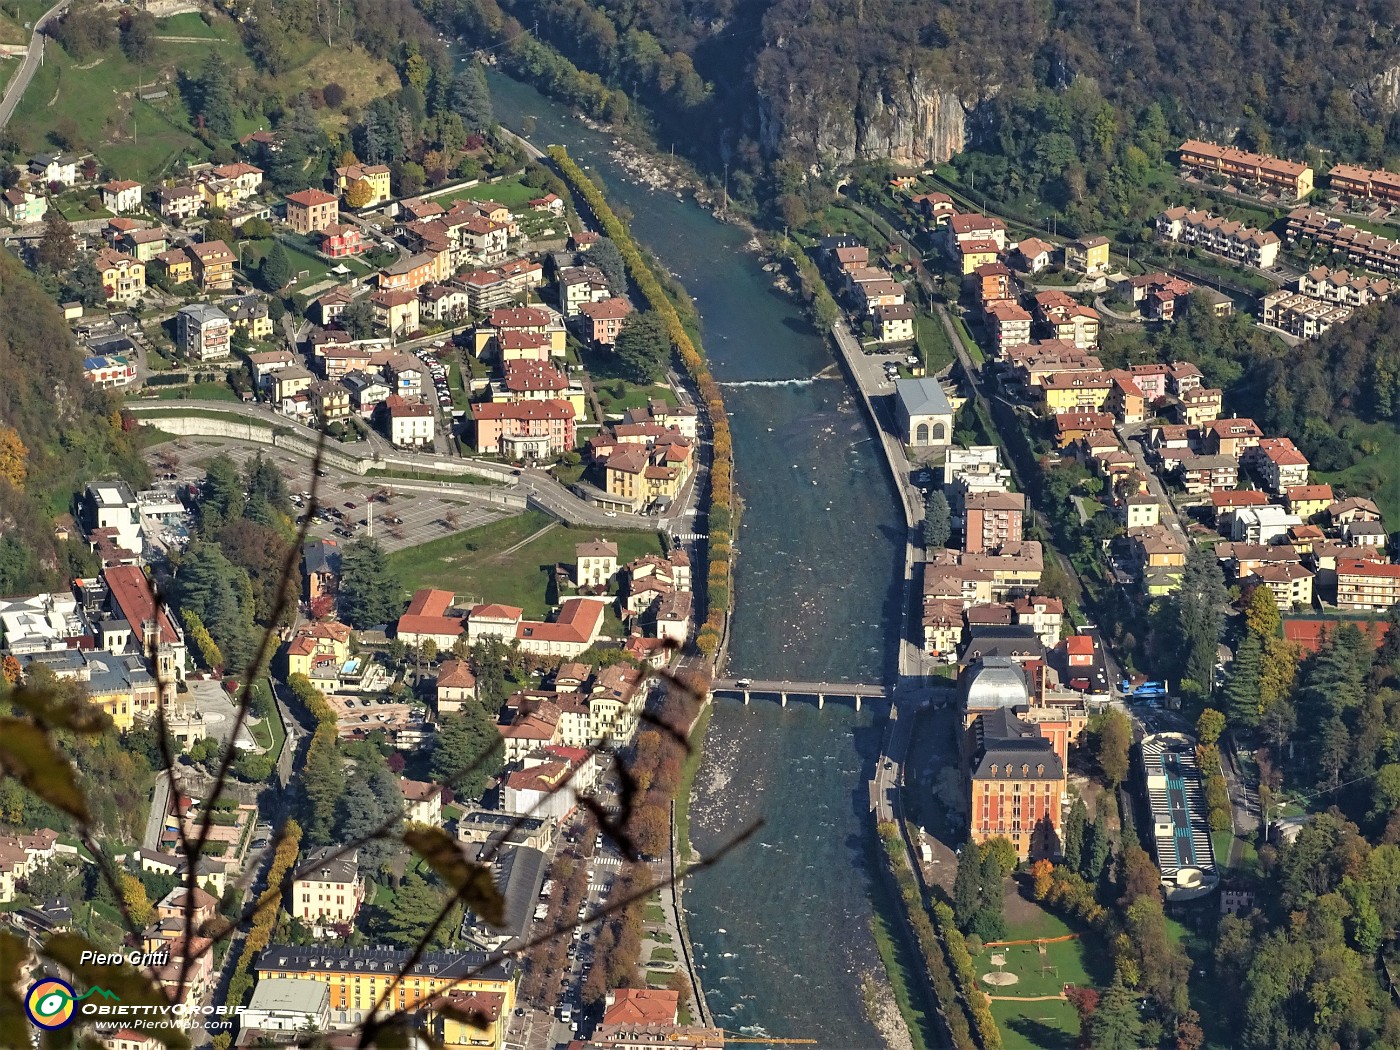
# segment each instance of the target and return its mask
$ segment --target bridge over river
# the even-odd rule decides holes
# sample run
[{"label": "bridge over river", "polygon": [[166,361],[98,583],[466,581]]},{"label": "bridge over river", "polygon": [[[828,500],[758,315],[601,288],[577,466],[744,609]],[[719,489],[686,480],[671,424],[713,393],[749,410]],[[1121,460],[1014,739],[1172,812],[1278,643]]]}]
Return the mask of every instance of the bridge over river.
[{"label": "bridge over river", "polygon": [[754,695],[778,698],[783,706],[787,706],[790,697],[814,697],[820,710],[828,699],[853,701],[856,711],[861,710],[863,700],[885,700],[890,696],[885,686],[878,684],[839,682],[772,681],[743,678],[717,678],[712,681],[710,688],[712,694],[723,693],[741,696],[746,705]]}]

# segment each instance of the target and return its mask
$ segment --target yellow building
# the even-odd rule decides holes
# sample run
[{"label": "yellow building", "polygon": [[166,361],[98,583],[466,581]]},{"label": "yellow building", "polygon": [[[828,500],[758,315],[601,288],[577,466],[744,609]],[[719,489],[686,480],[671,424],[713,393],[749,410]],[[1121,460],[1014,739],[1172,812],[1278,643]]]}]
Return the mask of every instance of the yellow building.
[{"label": "yellow building", "polygon": [[350,627],[334,621],[303,623],[287,643],[285,651],[288,675],[301,674],[310,677],[312,665],[318,658],[332,658],[339,664],[343,664],[349,657]]},{"label": "yellow building", "polygon": [[996,262],[998,258],[998,250],[994,241],[986,240],[970,240],[960,242],[959,249],[962,263],[961,268],[962,276],[966,277],[974,272],[978,267]]},{"label": "yellow building", "polygon": [[363,207],[373,207],[392,198],[390,168],[384,165],[361,165],[357,164],[336,168],[337,188],[343,197],[352,183],[362,181],[368,184],[371,191],[371,198]]},{"label": "yellow building", "polygon": [[207,208],[218,208],[226,211],[237,203],[239,199],[237,187],[233,183],[223,180],[210,180],[198,184],[197,189]]},{"label": "yellow building", "polygon": [[428,1004],[446,993],[497,995],[503,996],[501,1016],[509,1016],[515,1005],[516,969],[513,959],[492,960],[486,953],[473,951],[424,952],[410,968],[411,951],[380,948],[347,948],[333,942],[304,947],[281,944],[270,945],[254,963],[259,980],[271,977],[315,980],[330,986],[331,1027],[340,1028],[360,1024],[387,992],[380,1014],[411,1010]]},{"label": "yellow building", "polygon": [[659,447],[650,450],[640,446],[623,446],[609,455],[605,465],[606,492],[610,495],[630,502],[634,509],[642,510],[661,502],[668,503],[676,498],[686,478],[685,464],[674,465],[666,462],[666,447]]},{"label": "yellow building", "polygon": [[499,992],[463,992],[455,990],[427,1003],[430,1029],[446,1050],[464,1050],[468,1048],[501,1048],[509,1013],[506,996]]},{"label": "yellow building", "polygon": [[1100,371],[1065,372],[1048,375],[1044,378],[1042,387],[1048,413],[1055,414],[1077,411],[1102,411],[1108,403],[1113,387],[1112,379]]},{"label": "yellow building", "polygon": [[134,257],[108,249],[103,249],[95,256],[95,265],[100,275],[105,294],[108,302],[130,303],[140,298],[146,291],[145,264]]},{"label": "yellow building", "polygon": [[1068,243],[1065,247],[1066,266],[1070,269],[1082,272],[1089,276],[1095,276],[1107,272],[1110,261],[1110,242],[1102,236],[1092,236]]}]

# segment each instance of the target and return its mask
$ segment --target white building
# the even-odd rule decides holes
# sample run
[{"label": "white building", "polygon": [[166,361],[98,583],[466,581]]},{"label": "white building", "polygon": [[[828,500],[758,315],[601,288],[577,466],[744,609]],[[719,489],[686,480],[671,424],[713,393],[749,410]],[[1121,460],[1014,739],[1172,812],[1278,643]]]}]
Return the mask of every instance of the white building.
[{"label": "white building", "polygon": [[407,401],[392,394],[386,401],[389,421],[389,436],[392,444],[401,447],[420,447],[433,445],[435,433],[435,413],[432,407],[423,403]]},{"label": "white building", "polygon": [[79,612],[77,601],[69,594],[44,594],[0,600],[0,649],[19,655],[67,648],[68,640],[82,637],[89,628]]},{"label": "white building", "polygon": [[117,180],[104,184],[101,188],[101,196],[104,207],[115,214],[120,215],[139,209],[141,205],[143,188],[141,183],[127,180]]},{"label": "white building", "polygon": [[1288,513],[1282,506],[1268,505],[1237,508],[1234,516],[1231,535],[1232,541],[1253,544],[1270,544],[1284,539],[1290,529],[1301,526],[1302,522],[1298,515]]},{"label": "white building", "polygon": [[306,979],[265,977],[258,980],[251,999],[239,1018],[240,1030],[287,1031],[307,1032],[328,1031],[330,1026],[330,985],[321,981]]},{"label": "white building", "polygon": [[312,928],[318,936],[326,936],[329,926],[352,923],[365,894],[365,885],[358,870],[356,849],[334,857],[340,850],[335,847],[324,847],[306,856],[297,866],[306,873],[294,881],[292,888],[292,916]]},{"label": "white building", "polygon": [[227,357],[230,351],[231,325],[229,318],[218,308],[209,304],[192,304],[182,308],[177,314],[177,331],[180,349],[191,359],[205,361]]},{"label": "white building", "polygon": [[114,541],[117,547],[139,554],[142,550],[141,525],[139,502],[129,486],[124,481],[117,479],[88,484],[85,497],[86,520],[90,529],[115,529]]}]

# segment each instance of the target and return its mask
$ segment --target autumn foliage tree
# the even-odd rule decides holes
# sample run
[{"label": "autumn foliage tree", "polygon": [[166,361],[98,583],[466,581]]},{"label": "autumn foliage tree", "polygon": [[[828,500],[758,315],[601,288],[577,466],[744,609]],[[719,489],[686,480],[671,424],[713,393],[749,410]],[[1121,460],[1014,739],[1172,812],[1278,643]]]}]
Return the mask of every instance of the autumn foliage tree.
[{"label": "autumn foliage tree", "polygon": [[28,450],[17,432],[11,427],[0,425],[0,479],[7,481],[16,488],[23,488],[28,473],[27,462]]},{"label": "autumn foliage tree", "polygon": [[367,178],[353,179],[348,184],[345,191],[345,201],[348,206],[355,209],[360,209],[369,205],[375,196],[373,187]]}]

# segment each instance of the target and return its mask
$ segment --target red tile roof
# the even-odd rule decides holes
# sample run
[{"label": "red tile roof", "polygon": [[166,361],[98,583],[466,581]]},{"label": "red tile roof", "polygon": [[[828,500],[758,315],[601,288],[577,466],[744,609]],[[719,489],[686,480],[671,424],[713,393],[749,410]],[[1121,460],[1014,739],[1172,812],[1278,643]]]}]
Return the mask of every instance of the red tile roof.
[{"label": "red tile roof", "polygon": [[138,636],[145,621],[155,619],[159,626],[161,643],[177,644],[182,639],[165,607],[156,608],[151,585],[142,569],[137,566],[115,566],[105,569],[104,577],[109,587],[112,599]]}]

